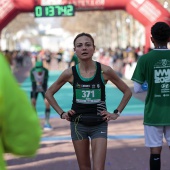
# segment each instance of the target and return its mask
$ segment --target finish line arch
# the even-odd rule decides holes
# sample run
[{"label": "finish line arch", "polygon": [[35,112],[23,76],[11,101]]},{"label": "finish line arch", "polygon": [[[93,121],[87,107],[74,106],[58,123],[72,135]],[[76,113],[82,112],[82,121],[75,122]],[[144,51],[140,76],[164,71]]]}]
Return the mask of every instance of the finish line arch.
[{"label": "finish line arch", "polygon": [[137,20],[145,27],[145,52],[147,52],[150,47],[150,29],[152,25],[156,22],[160,21],[164,21],[170,25],[170,13],[165,9],[162,6],[158,1],[154,0],[24,0],[26,1],[20,0],[0,0],[0,9],[1,13],[0,18],[0,31],[13,19],[20,13],[29,12],[33,12],[34,10],[34,6],[39,5],[44,5],[65,4],[74,4],[76,9],[76,11],[84,11],[105,10],[114,10],[119,9],[127,11],[130,14]]}]

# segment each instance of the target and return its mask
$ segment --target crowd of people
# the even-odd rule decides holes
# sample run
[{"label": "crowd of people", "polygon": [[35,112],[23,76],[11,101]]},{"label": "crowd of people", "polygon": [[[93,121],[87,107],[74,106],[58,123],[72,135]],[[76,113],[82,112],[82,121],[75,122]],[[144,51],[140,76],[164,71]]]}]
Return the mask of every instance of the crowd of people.
[{"label": "crowd of people", "polygon": [[[16,64],[16,67],[22,67],[26,64],[31,64],[30,77],[32,84],[32,89],[30,97],[33,106],[36,111],[36,102],[38,94],[41,93],[45,104],[45,118],[44,129],[53,130],[50,121],[50,107],[51,105],[61,118],[70,122],[70,129],[72,141],[80,170],[104,170],[107,150],[108,122],[117,120],[128,103],[132,95],[131,91],[127,84],[121,79],[125,74],[126,66],[136,64],[131,78],[134,82],[134,93],[140,93],[147,90],[147,95],[145,103],[144,118],[144,122],[145,145],[150,148],[150,170],[161,170],[161,155],[163,136],[165,138],[170,149],[170,116],[169,112],[170,108],[169,102],[170,98],[169,74],[170,64],[170,51],[167,46],[170,40],[170,26],[163,22],[156,22],[151,29],[151,40],[155,47],[144,55],[143,48],[134,48],[129,46],[125,49],[116,48],[115,50],[109,49],[105,50],[101,48],[97,50],[93,37],[87,33],[81,33],[76,36],[73,42],[73,51],[68,49],[61,49],[57,52],[53,53],[48,50],[42,50],[38,52],[31,53],[18,51],[11,53],[7,51],[4,52],[10,65]],[[114,85],[124,94],[112,114],[107,109],[105,98],[105,86],[109,80]],[[58,103],[58,98],[53,97],[62,87],[65,83],[70,83],[73,88],[73,94],[72,105],[69,110],[64,110]],[[60,69],[59,65],[62,64],[61,68],[62,72],[57,80],[48,88],[48,80],[49,76],[48,71],[51,67],[52,61],[56,61],[56,69]],[[143,88],[143,84],[147,84],[147,88]],[[29,63],[25,56],[31,59]],[[92,154],[90,152],[90,144],[92,148]],[[92,156],[92,162],[90,158],[91,154]]]},{"label": "crowd of people", "polygon": [[[41,49],[43,50],[30,52],[31,51],[9,51],[7,50],[3,51],[3,52],[7,58],[7,59],[11,65],[11,67],[14,72],[18,70],[20,67],[31,66],[35,66],[37,60],[38,61],[42,61],[45,68],[49,70],[51,69],[51,65],[55,64],[54,68],[57,70],[63,70],[72,66],[78,63],[78,59],[76,55],[72,49],[64,49],[60,48],[58,51],[54,52],[47,50]],[[109,49],[100,48],[96,48],[93,56],[92,59],[106,65],[111,66],[114,70],[120,77],[124,77],[126,73],[125,74],[126,66],[128,65],[132,65],[138,61],[138,60],[144,53],[143,47],[139,47],[135,48],[129,46],[125,49],[118,47],[114,49],[109,48]]]}]

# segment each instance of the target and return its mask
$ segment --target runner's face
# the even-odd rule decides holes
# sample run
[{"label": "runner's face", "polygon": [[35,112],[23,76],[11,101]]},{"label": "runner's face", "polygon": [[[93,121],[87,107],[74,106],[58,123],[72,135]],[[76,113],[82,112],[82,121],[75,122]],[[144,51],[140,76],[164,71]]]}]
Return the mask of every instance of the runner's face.
[{"label": "runner's face", "polygon": [[85,36],[80,36],[82,37],[77,38],[75,42],[75,46],[74,51],[75,49],[76,54],[79,58],[79,59],[83,60],[87,59],[92,58],[95,48],[92,41],[89,37]]}]

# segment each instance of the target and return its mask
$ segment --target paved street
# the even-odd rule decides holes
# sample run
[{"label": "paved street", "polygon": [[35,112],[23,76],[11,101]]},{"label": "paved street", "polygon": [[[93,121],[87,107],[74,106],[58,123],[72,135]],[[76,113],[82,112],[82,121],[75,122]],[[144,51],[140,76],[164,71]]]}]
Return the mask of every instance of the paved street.
[{"label": "paved street", "polygon": [[[149,162],[149,149],[145,148],[144,144],[143,125],[142,125],[144,101],[146,94],[138,95],[134,94],[132,100],[130,101],[128,106],[119,118],[115,121],[109,121],[108,142],[108,146],[106,162],[105,170],[149,170],[148,166]],[[33,158],[19,158],[15,156],[8,154],[5,155],[7,162],[9,170],[78,170],[76,158],[70,137],[69,122],[60,119],[58,115],[52,110],[52,114],[51,123],[54,129],[48,132],[43,132],[40,149],[37,151],[37,155]],[[22,88],[29,94],[30,86],[29,88],[30,83],[29,78],[25,79],[28,75],[29,67],[28,67],[14,74],[18,79],[21,83]],[[108,99],[108,108],[113,110],[116,105],[117,100],[119,100],[121,96],[117,91],[117,89],[111,85],[108,85],[108,93],[114,92]],[[71,89],[67,84],[62,91],[61,100],[65,109],[70,106],[71,100]],[[162,170],[170,170],[170,160],[169,162],[170,153],[167,146],[163,146],[162,161]],[[43,111],[42,100],[40,96],[37,108],[38,106],[38,112],[42,126],[44,121],[43,116]],[[50,79],[49,84],[53,82],[57,77],[60,72],[56,72],[55,67],[50,71]],[[133,82],[125,80],[132,89],[133,87]],[[67,100],[65,100],[67,95]]]}]

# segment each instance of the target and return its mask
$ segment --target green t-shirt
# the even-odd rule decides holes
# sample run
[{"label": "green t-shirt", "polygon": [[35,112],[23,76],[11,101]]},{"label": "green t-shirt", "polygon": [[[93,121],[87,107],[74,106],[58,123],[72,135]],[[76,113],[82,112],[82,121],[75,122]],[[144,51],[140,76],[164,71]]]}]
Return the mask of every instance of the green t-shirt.
[{"label": "green t-shirt", "polygon": [[133,74],[132,79],[131,77],[132,80],[141,84],[146,80],[148,83],[148,91],[145,102],[144,117],[144,124],[146,125],[161,126],[166,125],[170,125],[170,50],[164,49],[155,49],[144,55],[138,60],[137,65]]}]

